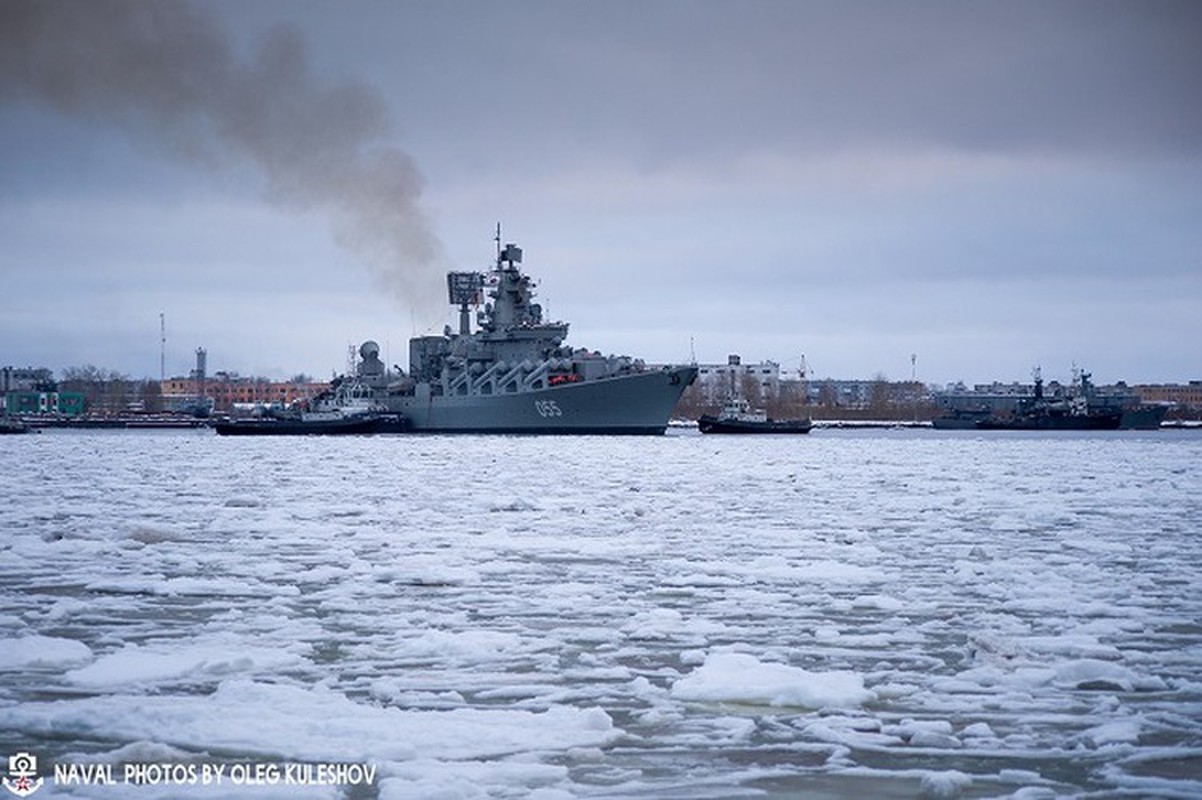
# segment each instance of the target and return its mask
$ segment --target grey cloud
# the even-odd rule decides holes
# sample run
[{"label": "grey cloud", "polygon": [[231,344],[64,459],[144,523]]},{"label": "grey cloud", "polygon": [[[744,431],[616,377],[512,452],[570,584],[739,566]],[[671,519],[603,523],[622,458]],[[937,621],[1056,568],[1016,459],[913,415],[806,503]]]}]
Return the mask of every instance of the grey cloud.
[{"label": "grey cloud", "polygon": [[95,0],[87,3],[68,0],[7,0],[0,7],[0,99],[48,105],[61,113],[120,126],[157,152],[206,166],[233,167],[249,162],[263,175],[267,197],[285,207],[316,210],[328,216],[339,240],[365,257],[397,292],[427,291],[441,248],[419,203],[423,181],[411,158],[388,140],[393,126],[384,99],[366,84],[352,81],[330,83],[313,74],[307,47],[295,27],[276,26],[259,43],[251,58],[241,59],[224,30],[199,7],[172,0]]},{"label": "grey cloud", "polygon": [[[376,36],[396,37],[397,57],[415,72],[392,91],[427,105],[424,112],[488,126],[499,149],[522,141],[548,148],[548,154],[609,149],[641,152],[646,165],[752,149],[807,150],[872,146],[934,146],[996,151],[1088,151],[1142,156],[1155,151],[1198,153],[1202,146],[1202,103],[1196,102],[1202,72],[1202,6],[1189,2],[876,2],[615,2],[413,4],[390,8],[395,25]],[[376,40],[352,20],[345,23],[347,36],[362,34],[370,47]],[[475,49],[483,58],[463,58]]]}]

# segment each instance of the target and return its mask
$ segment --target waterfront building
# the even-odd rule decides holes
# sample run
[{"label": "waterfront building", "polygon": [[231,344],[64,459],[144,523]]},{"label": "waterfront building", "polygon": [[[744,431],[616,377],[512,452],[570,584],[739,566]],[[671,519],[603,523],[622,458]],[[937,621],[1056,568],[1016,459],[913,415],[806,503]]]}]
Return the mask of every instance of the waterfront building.
[{"label": "waterfront building", "polygon": [[166,408],[182,408],[195,405],[198,399],[203,397],[210,403],[212,410],[218,413],[228,413],[236,405],[289,405],[299,400],[311,399],[329,388],[329,382],[309,382],[273,381],[256,377],[242,377],[234,373],[220,371],[201,379],[195,375],[188,377],[173,377],[162,382],[163,403]]},{"label": "waterfront building", "polygon": [[46,415],[75,417],[83,414],[85,409],[85,397],[81,392],[37,391],[6,391],[3,396],[3,406],[9,415]]},{"label": "waterfront building", "polygon": [[759,363],[743,363],[740,354],[730,354],[726,364],[698,364],[698,381],[707,400],[711,401],[724,399],[732,394],[745,397],[752,402],[779,397],[781,387],[780,364],[769,360]]},{"label": "waterfront building", "polygon": [[1202,411],[1202,380],[1197,380],[1182,384],[1142,384],[1131,387],[1147,403],[1166,403],[1173,404],[1185,410],[1194,411]]},{"label": "waterfront building", "polygon": [[0,396],[13,392],[52,391],[55,383],[53,373],[48,368],[16,368],[8,366],[0,368]]},{"label": "waterfront building", "polygon": [[74,391],[60,392],[52,371],[46,368],[18,368],[7,366],[0,369],[0,409],[10,414],[44,414],[67,416],[77,416],[84,412],[84,395]]}]

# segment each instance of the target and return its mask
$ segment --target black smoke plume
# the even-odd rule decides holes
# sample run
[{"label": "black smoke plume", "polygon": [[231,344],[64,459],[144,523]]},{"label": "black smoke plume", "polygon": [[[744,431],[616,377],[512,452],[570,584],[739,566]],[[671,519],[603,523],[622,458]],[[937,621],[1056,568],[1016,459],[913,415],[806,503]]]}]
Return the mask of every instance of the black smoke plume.
[{"label": "black smoke plume", "polygon": [[240,56],[225,31],[199,8],[181,0],[0,0],[0,101],[43,103],[65,114],[122,126],[135,140],[171,157],[222,168],[249,162],[263,174],[267,199],[286,208],[319,212],[329,217],[336,240],[369,262],[387,287],[413,301],[413,292],[425,293],[438,284],[430,274],[440,261],[441,248],[419,203],[423,180],[410,157],[389,142],[393,127],[382,97],[368,85],[354,81],[328,82],[313,74],[305,42],[294,28],[280,25],[263,38],[249,57]]}]

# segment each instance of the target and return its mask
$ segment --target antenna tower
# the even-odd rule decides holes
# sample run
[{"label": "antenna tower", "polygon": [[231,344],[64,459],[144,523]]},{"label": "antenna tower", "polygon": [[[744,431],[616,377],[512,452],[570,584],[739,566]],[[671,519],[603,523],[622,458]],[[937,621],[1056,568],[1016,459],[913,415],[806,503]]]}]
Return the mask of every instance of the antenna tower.
[{"label": "antenna tower", "polygon": [[166,342],[165,327],[165,316],[163,312],[160,312],[160,385],[165,381],[165,346]]},{"label": "antenna tower", "polygon": [[801,391],[801,395],[802,405],[808,405],[809,401],[809,395],[808,378],[809,372],[805,354],[800,355],[799,376]]}]

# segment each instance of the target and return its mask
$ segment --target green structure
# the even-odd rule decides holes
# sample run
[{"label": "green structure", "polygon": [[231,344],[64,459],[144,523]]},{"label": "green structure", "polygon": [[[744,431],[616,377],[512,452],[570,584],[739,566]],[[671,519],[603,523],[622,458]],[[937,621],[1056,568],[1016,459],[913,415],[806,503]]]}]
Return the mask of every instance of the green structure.
[{"label": "green structure", "polygon": [[11,415],[46,414],[73,417],[83,416],[85,408],[84,394],[77,392],[52,392],[18,391],[5,394],[5,410]]}]

